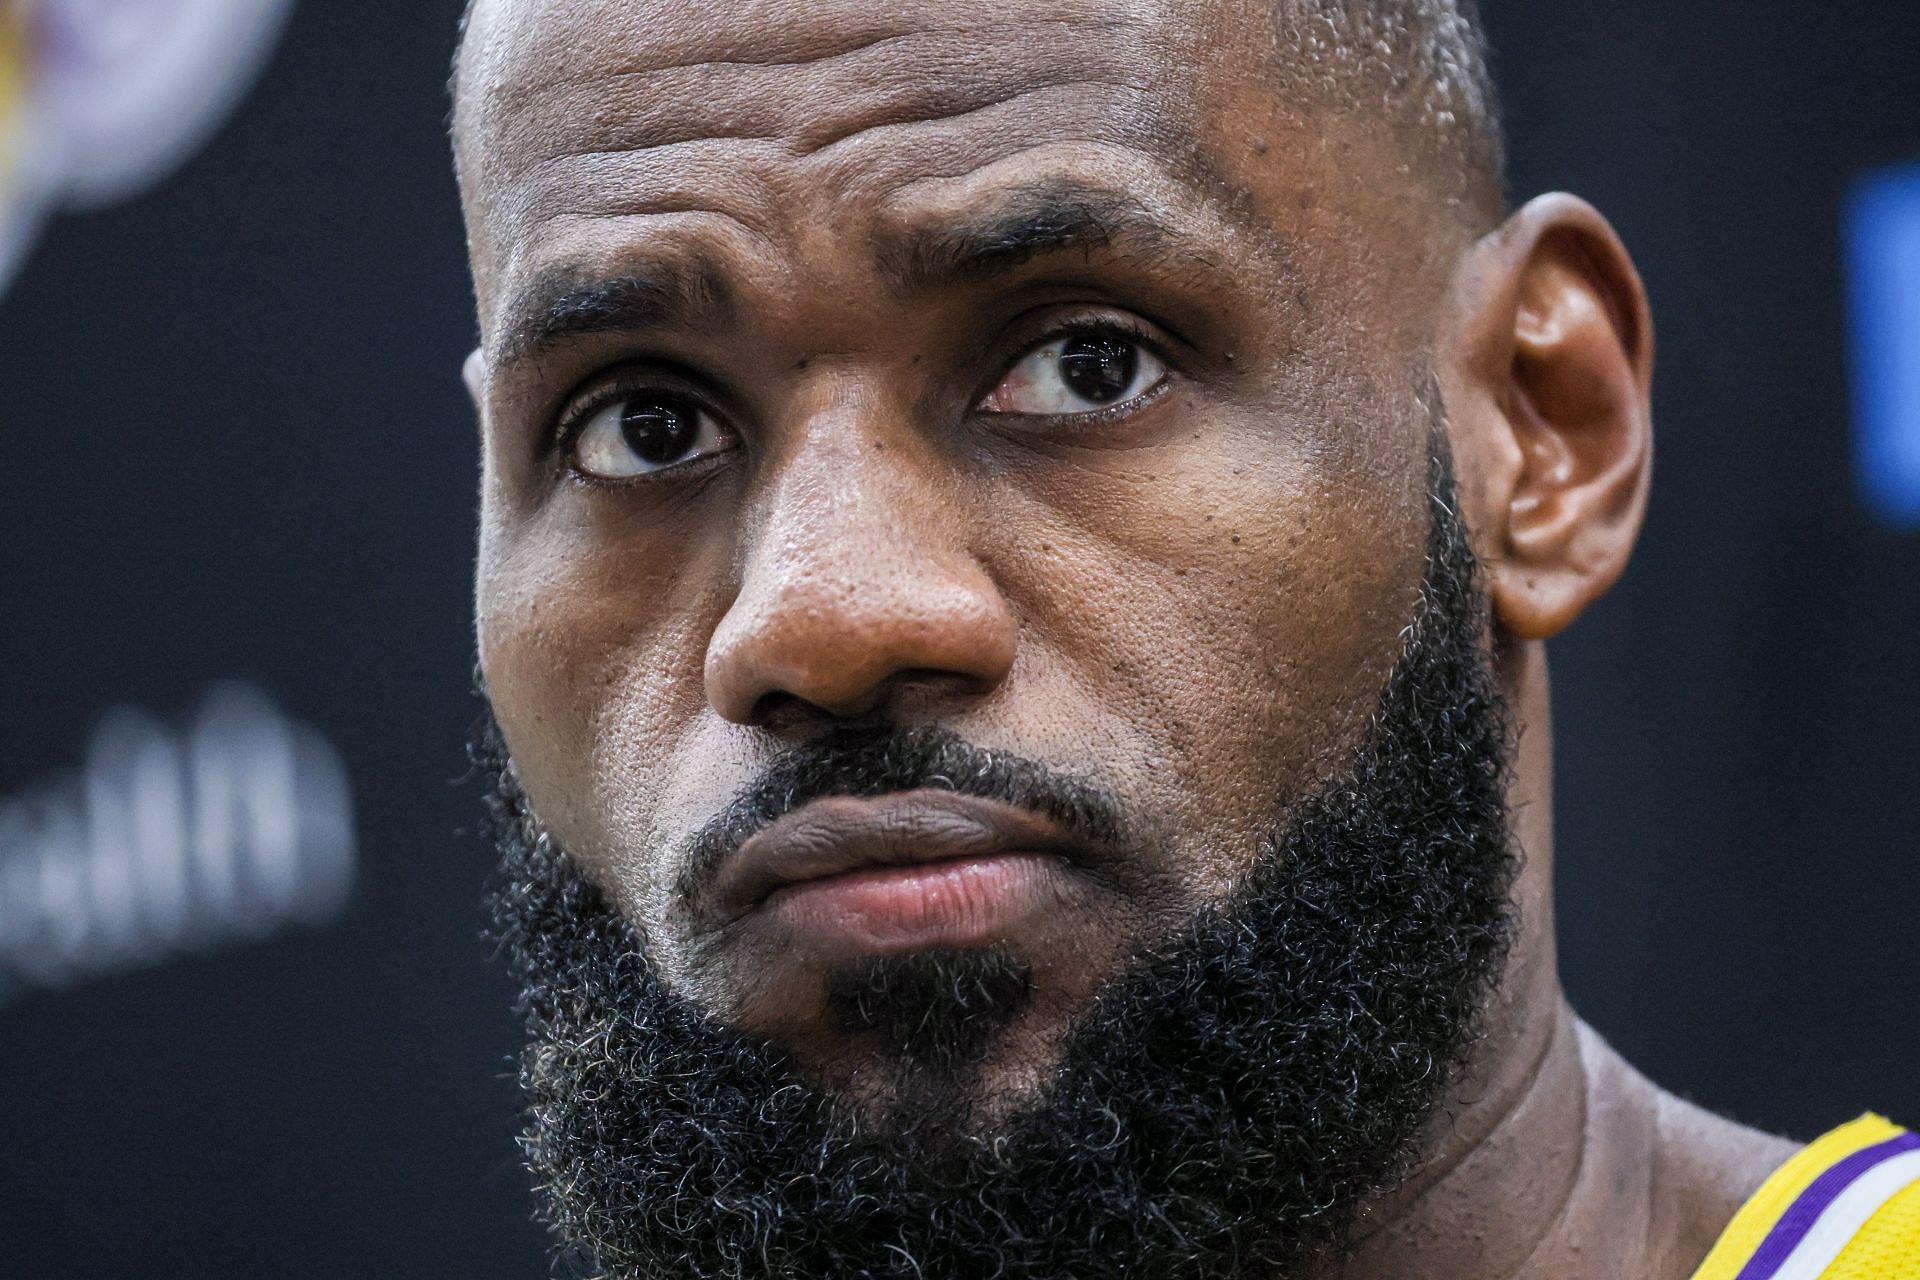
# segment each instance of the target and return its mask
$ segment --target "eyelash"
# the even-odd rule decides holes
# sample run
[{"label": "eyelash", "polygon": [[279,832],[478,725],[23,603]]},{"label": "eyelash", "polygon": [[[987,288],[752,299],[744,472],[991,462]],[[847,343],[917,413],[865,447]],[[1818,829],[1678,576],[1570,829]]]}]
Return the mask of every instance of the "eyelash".
[{"label": "eyelash", "polygon": [[[976,404],[983,400],[1035,349],[1062,339],[1078,337],[1099,337],[1116,338],[1136,344],[1163,364],[1170,375],[1175,365],[1164,345],[1143,322],[1116,316],[1099,316],[1052,323],[1039,333],[1016,343],[1014,357],[1002,364],[985,389],[973,398]],[[1010,417],[1025,417],[1032,421],[1071,421],[1085,423],[1101,422],[1133,411],[1144,400],[1158,396],[1158,386],[1128,401],[1070,415],[1002,415]]]},{"label": "eyelash", "polygon": [[[648,392],[672,391],[725,424],[730,420],[708,398],[692,391],[686,378],[635,368],[609,376],[589,393],[572,397],[556,418],[550,435],[553,454],[564,468],[582,430],[598,413],[623,399]],[[1016,343],[1013,357],[1001,363],[991,381],[972,398],[975,405],[986,398],[1033,349],[1059,340],[1076,337],[1109,337],[1137,344],[1171,369],[1173,364],[1164,346],[1143,322],[1104,315],[1053,323]],[[1044,420],[1100,421],[1132,411],[1144,399],[1158,394],[1154,389],[1130,401],[1077,414],[1053,416]]]},{"label": "eyelash", "polygon": [[1019,359],[1036,347],[1064,338],[1079,337],[1116,337],[1137,343],[1165,360],[1155,336],[1144,323],[1115,316],[1089,317],[1051,323],[1039,334],[1018,344],[1017,354],[1001,373],[1003,377]]}]

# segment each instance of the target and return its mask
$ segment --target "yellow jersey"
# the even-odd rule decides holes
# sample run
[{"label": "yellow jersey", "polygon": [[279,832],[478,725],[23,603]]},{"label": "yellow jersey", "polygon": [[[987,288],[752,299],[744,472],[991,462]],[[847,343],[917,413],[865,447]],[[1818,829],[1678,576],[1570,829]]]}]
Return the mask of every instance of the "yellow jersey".
[{"label": "yellow jersey", "polygon": [[1788,1160],[1742,1207],[1693,1280],[1920,1280],[1920,1136],[1871,1114],[1829,1133]]}]

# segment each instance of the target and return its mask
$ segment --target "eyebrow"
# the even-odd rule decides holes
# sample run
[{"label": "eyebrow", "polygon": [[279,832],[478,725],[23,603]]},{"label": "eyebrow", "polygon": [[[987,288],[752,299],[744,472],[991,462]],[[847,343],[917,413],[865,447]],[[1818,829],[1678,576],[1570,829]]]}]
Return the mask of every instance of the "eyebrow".
[{"label": "eyebrow", "polygon": [[959,222],[918,228],[883,238],[876,248],[881,270],[897,293],[913,296],[956,286],[981,284],[1012,273],[1043,256],[1077,250],[1087,252],[1125,244],[1131,250],[1153,256],[1169,256],[1181,237],[1127,193],[1076,182],[1060,181],[1013,189],[993,208]]},{"label": "eyebrow", "polygon": [[603,333],[623,333],[670,327],[718,327],[732,314],[731,294],[721,272],[711,260],[701,255],[690,259],[664,258],[625,269],[619,275],[598,279],[585,278],[575,269],[563,268],[535,277],[512,310],[503,330],[503,357],[510,362],[537,356],[571,340]]}]

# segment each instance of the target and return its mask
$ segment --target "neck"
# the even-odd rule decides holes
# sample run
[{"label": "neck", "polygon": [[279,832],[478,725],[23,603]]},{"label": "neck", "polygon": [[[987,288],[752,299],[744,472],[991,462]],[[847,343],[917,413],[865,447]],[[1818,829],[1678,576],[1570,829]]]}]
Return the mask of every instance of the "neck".
[{"label": "neck", "polygon": [[1551,729],[1544,651],[1528,643],[1503,649],[1500,676],[1518,730],[1510,805],[1523,868],[1515,891],[1519,925],[1509,965],[1488,1010],[1480,1046],[1428,1135],[1425,1161],[1413,1177],[1364,1216],[1351,1248],[1329,1271],[1329,1280],[1381,1280],[1419,1274],[1427,1280],[1582,1280],[1629,1276],[1658,1280],[1687,1280],[1739,1206],[1792,1150],[1792,1145],[1738,1128],[1679,1102],[1641,1077],[1572,1014],[1559,984],[1552,920]]}]

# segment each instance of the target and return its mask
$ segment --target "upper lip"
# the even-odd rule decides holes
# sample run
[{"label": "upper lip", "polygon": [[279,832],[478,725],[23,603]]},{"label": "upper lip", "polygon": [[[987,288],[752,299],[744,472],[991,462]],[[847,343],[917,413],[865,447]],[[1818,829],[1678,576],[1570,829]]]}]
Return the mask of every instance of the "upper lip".
[{"label": "upper lip", "polygon": [[1031,811],[999,802],[943,791],[917,790],[872,797],[835,796],[817,799],[777,819],[752,835],[721,866],[712,885],[716,902],[730,919],[748,913],[782,887],[874,867],[918,865],[964,858],[985,858],[1015,853],[1072,854],[1076,845],[1055,822]]}]

